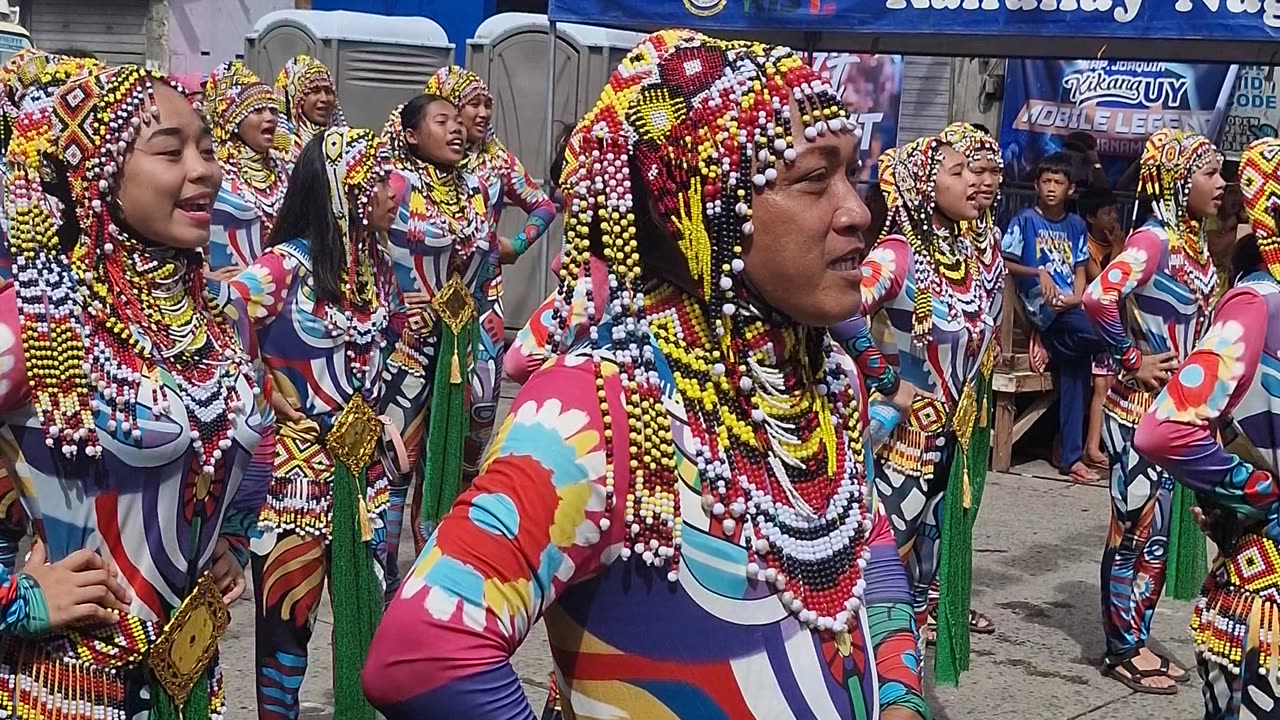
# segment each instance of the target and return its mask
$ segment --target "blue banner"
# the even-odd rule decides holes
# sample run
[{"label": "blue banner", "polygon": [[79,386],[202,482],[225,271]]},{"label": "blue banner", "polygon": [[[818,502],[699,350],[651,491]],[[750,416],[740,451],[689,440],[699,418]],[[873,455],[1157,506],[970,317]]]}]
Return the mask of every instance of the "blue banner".
[{"label": "blue banner", "polygon": [[1228,42],[1280,40],[1280,0],[549,0],[549,15],[553,20],[642,29],[685,27],[712,30],[789,30],[870,35],[926,35],[937,34],[1073,38],[1195,39]]},{"label": "blue banner", "polygon": [[1006,76],[1000,140],[1004,155],[1006,180],[1031,183],[1035,166],[1042,157],[1065,148],[1069,135],[1082,132],[1093,135],[1101,164],[1115,183],[1141,154],[1147,136],[1162,128],[1173,128],[1217,138],[1235,86],[1236,66],[1175,63],[1092,60],[1009,60]]}]

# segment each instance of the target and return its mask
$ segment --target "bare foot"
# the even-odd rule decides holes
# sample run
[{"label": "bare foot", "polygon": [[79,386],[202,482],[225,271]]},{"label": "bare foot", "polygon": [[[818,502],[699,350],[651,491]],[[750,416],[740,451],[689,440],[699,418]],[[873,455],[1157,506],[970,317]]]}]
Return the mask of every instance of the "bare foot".
[{"label": "bare foot", "polygon": [[1086,450],[1084,455],[1083,462],[1088,465],[1096,467],[1109,467],[1109,458],[1101,451],[1093,450]]}]

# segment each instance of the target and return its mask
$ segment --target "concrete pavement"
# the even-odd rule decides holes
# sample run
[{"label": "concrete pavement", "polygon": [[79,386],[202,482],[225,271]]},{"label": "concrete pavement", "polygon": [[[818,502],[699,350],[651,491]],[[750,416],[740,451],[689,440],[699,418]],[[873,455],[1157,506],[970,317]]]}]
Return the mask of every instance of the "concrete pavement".
[{"label": "concrete pavement", "polygon": [[[1109,518],[1107,490],[1022,475],[991,474],[975,539],[975,606],[990,615],[999,628],[993,636],[975,636],[973,666],[958,688],[928,688],[935,719],[941,720],[980,719],[1043,720],[1135,720],[1200,717],[1202,707],[1198,679],[1172,697],[1138,696],[1114,681],[1102,678],[1095,667],[1104,650],[1099,620],[1098,564]],[[253,649],[252,606],[243,601],[234,608],[235,621],[223,646],[230,706],[228,720],[252,720],[254,713],[252,666]],[[312,646],[312,668],[302,690],[306,718],[331,718],[330,615],[325,607]],[[1185,667],[1194,661],[1187,625],[1191,604],[1165,600],[1157,611],[1153,635],[1159,650],[1166,651]],[[540,711],[550,667],[545,638],[539,625],[515,659],[515,667],[535,707]],[[412,560],[405,552],[405,567]]]}]

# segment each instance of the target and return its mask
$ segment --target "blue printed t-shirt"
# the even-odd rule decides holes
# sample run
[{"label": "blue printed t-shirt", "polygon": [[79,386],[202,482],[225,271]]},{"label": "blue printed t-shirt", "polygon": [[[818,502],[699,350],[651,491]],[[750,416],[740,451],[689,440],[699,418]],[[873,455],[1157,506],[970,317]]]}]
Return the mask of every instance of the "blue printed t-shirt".
[{"label": "blue printed t-shirt", "polygon": [[[1027,208],[1018,213],[1011,222],[1002,239],[1002,254],[1006,259],[1028,267],[1046,269],[1063,293],[1073,293],[1075,268],[1089,261],[1086,223],[1079,215],[1068,213],[1058,221],[1048,219],[1035,208]],[[1014,277],[1015,285],[1030,318],[1039,330],[1043,330],[1055,319],[1056,311],[1046,303],[1037,277]]]}]

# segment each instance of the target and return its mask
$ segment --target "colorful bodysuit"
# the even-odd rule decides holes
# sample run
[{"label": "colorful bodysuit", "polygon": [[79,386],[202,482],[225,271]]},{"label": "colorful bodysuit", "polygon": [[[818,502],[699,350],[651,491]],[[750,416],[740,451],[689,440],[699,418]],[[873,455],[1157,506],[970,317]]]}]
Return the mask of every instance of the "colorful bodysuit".
[{"label": "colorful bodysuit", "polygon": [[[918,621],[924,625],[930,587],[938,571],[943,499],[956,449],[957,433],[970,433],[978,422],[985,423],[986,398],[977,398],[974,389],[980,372],[990,372],[990,358],[1002,316],[1004,274],[994,267],[1002,262],[995,252],[985,253],[985,262],[971,278],[966,304],[981,308],[980,316],[968,322],[955,307],[948,310],[945,303],[934,303],[933,326],[928,345],[923,347],[914,342],[913,325],[917,290],[912,269],[917,259],[904,237],[890,236],[881,241],[863,262],[863,312],[876,328],[875,336],[886,339],[877,345],[901,377],[919,390],[910,415],[902,420],[878,454],[875,483],[879,502],[883,503],[908,569]],[[859,349],[846,341],[846,348],[855,353]],[[868,354],[858,353],[862,366]]]},{"label": "colorful bodysuit", "polygon": [[[243,183],[228,173],[224,177],[212,208],[211,236],[206,251],[207,261],[212,271],[230,267],[248,267],[264,250],[271,223],[264,221],[263,209],[252,200],[257,190],[243,187]],[[283,199],[285,181],[283,177],[275,190],[263,194],[273,199],[269,206],[278,210],[279,204]],[[279,172],[285,172],[284,165],[280,163]]]},{"label": "colorful bodysuit", "polygon": [[[151,364],[138,389],[138,424],[145,430],[139,445],[130,439],[128,426],[106,425],[106,414],[99,411],[97,433],[104,454],[97,462],[84,458],[70,464],[47,440],[40,416],[32,407],[13,285],[0,292],[0,453],[7,470],[13,474],[25,510],[54,563],[83,548],[99,552],[119,570],[119,579],[132,592],[129,621],[107,627],[79,626],[31,639],[30,633],[43,630],[43,607],[38,591],[32,594],[29,579],[16,579],[0,568],[6,630],[20,627],[18,633],[3,633],[6,641],[0,656],[0,713],[10,717],[55,717],[52,697],[23,703],[31,714],[14,714],[14,683],[53,688],[59,681],[95,684],[94,697],[114,697],[108,705],[88,698],[69,719],[115,718],[122,708],[127,718],[148,718],[152,705],[142,666],[146,651],[173,612],[190,593],[197,578],[210,568],[217,539],[226,538],[238,554],[246,554],[246,532],[258,515],[266,489],[265,484],[245,482],[245,472],[265,427],[273,422],[269,408],[243,375],[236,386],[243,397],[256,399],[244,422],[234,424],[233,441],[224,452],[214,484],[198,482],[191,472],[194,450],[185,409],[169,373]],[[208,675],[211,705],[218,708],[223,702],[222,676],[215,662]],[[87,666],[71,659],[77,653],[93,658]],[[167,397],[161,406],[151,404],[154,397]],[[110,654],[92,652],[96,646]]]},{"label": "colorful bodysuit", "polygon": [[[1274,670],[1280,655],[1280,492],[1276,473],[1280,458],[1280,285],[1265,271],[1247,277],[1223,297],[1209,329],[1156,400],[1137,428],[1134,444],[1138,452],[1192,490],[1208,515],[1219,515],[1210,534],[1220,551],[1194,609],[1191,626],[1195,636],[1201,675],[1205,680],[1206,717],[1210,720],[1262,720],[1273,718],[1280,693]],[[1219,438],[1219,428],[1224,436],[1244,435],[1225,449]]]},{"label": "colorful bodysuit", "polygon": [[[701,504],[700,477],[689,451],[675,381],[655,345],[676,445],[684,531],[679,580],[673,584],[638,563],[618,560],[627,535],[623,502],[605,517],[606,486],[613,482],[621,498],[629,485],[627,431],[605,431],[590,353],[561,357],[535,374],[523,388],[490,451],[482,474],[443,521],[389,607],[364,673],[366,693],[390,720],[449,718],[527,719],[533,716],[509,659],[538,620],[546,622],[565,702],[579,719],[629,718],[850,720],[876,717],[879,709],[900,704],[926,717],[909,592],[886,517],[876,510],[870,531],[871,557],[864,574],[866,598],[847,644],[804,628],[765,584],[747,580],[748,551],[742,539],[721,536]],[[614,417],[625,417],[616,366],[608,363],[606,390]],[[605,441],[612,434],[618,477],[606,477]],[[849,363],[856,388],[862,383]]]},{"label": "colorful bodysuit", "polygon": [[[295,239],[270,249],[224,286],[220,301],[231,313],[247,317],[257,329],[262,356],[272,370],[275,388],[306,420],[279,423],[273,476],[251,545],[255,593],[258,606],[257,653],[259,718],[297,718],[298,690],[307,667],[307,652],[327,575],[332,594],[336,583],[356,583],[355,577],[330,577],[332,546],[340,504],[338,493],[361,495],[347,502],[364,516],[358,521],[369,528],[368,552],[375,576],[380,576],[386,547],[385,514],[389,498],[389,479],[381,472],[359,487],[336,488],[335,458],[323,441],[342,412],[357,395],[374,408],[381,401],[383,360],[402,320],[397,290],[384,261],[378,301],[368,316],[352,314],[317,300],[311,263],[311,242],[305,239]],[[367,354],[359,348],[372,345]]]},{"label": "colorful bodysuit", "polygon": [[[1133,450],[1133,434],[1139,420],[1151,405],[1153,394],[1117,378],[1104,403],[1103,439],[1111,463],[1112,522],[1102,563],[1102,609],[1109,661],[1121,662],[1137,655],[1147,640],[1154,611],[1165,584],[1174,479],[1160,466]],[[1124,249],[1089,286],[1084,297],[1084,310],[1110,345],[1120,367],[1135,370],[1144,355],[1172,351],[1183,361],[1208,326],[1209,314],[1190,289],[1171,275],[1168,233],[1154,221],[1132,233]]]}]

